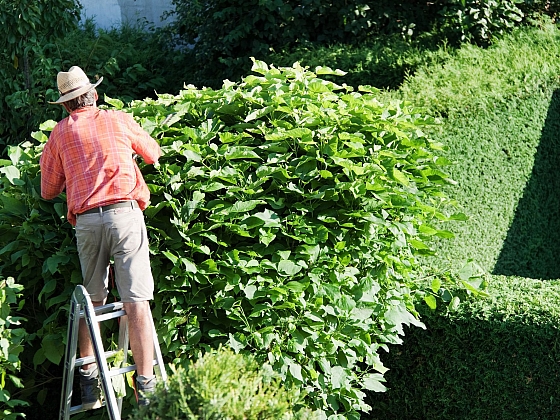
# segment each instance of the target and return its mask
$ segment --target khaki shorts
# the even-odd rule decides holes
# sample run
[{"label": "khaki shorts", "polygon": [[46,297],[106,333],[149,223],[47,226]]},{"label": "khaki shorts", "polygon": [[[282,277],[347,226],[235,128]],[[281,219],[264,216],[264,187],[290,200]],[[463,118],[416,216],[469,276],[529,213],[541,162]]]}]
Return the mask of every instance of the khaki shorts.
[{"label": "khaki shorts", "polygon": [[108,283],[110,259],[113,258],[116,285],[121,301],[126,302],[139,302],[153,299],[154,283],[149,260],[149,252],[147,232],[143,214],[141,210],[127,207],[108,210],[100,213],[78,215],[76,226],[77,245],[80,261],[84,285],[93,302],[103,302],[108,295]]}]

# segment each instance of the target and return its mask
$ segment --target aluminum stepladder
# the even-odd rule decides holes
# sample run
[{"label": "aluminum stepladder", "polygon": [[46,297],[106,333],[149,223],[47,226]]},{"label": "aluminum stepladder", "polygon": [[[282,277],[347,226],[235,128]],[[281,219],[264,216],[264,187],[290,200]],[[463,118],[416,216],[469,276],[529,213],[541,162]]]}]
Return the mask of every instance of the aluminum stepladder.
[{"label": "aluminum stepladder", "polygon": [[[94,307],[84,286],[78,285],[73,293],[70,306],[66,347],[64,365],[63,386],[60,409],[60,420],[68,420],[70,416],[85,411],[82,405],[71,406],[71,401],[75,368],[86,364],[97,363],[102,390],[105,398],[103,404],[107,409],[110,420],[121,420],[122,398],[117,398],[113,388],[111,378],[136,370],[136,365],[126,366],[129,341],[128,332],[128,319],[124,310],[122,302],[116,302]],[[100,333],[97,324],[114,318],[120,318],[118,349],[106,352],[103,346]],[[78,343],[78,327],[81,317],[86,320],[94,351],[94,356],[76,359]],[[153,363],[156,368],[155,372],[163,383],[167,383],[167,376],[152,317],[150,317],[152,325],[154,348],[154,358]],[[123,357],[121,367],[109,369],[107,360],[116,355],[122,351]]]}]

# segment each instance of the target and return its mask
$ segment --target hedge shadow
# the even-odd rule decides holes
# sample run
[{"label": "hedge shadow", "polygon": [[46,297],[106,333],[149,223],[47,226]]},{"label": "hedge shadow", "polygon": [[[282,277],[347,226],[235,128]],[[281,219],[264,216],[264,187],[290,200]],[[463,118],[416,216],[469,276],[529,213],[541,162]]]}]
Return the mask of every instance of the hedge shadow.
[{"label": "hedge shadow", "polygon": [[532,173],[516,209],[513,220],[493,270],[493,274],[547,280],[560,278],[560,137],[560,90],[554,90],[540,140],[535,157]]}]

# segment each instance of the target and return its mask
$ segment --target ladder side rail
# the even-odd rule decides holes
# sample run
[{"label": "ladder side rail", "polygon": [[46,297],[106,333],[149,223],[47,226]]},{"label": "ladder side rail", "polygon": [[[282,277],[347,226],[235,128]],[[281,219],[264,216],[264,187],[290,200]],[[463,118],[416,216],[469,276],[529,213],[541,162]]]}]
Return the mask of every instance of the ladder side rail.
[{"label": "ladder side rail", "polygon": [[153,337],[154,352],[155,356],[155,361],[157,361],[157,365],[162,382],[163,382],[167,388],[167,375],[163,361],[161,350],[158,339],[157,333],[155,328],[155,324],[150,311],[150,317],[152,329]]},{"label": "ladder side rail", "polygon": [[104,348],[101,339],[99,329],[97,326],[98,321],[91,301],[88,294],[85,292],[83,298],[85,302],[85,317],[92,342],[94,352],[97,362],[98,369],[100,376],[102,388],[105,395],[106,405],[109,415],[109,420],[121,420],[120,412],[118,410],[118,405],[113,390],[108,371],[107,362],[104,351],[102,351]]},{"label": "ladder side rail", "polygon": [[[118,349],[123,351],[123,357],[120,368],[124,368],[128,363],[129,336],[128,316],[125,314],[120,318],[119,323],[119,328]],[[123,397],[118,397],[117,401],[119,412],[123,413],[122,412],[122,407]],[[112,368],[109,375],[113,376]],[[136,370],[136,366],[134,364],[134,370]]]},{"label": "ladder side rail", "polygon": [[60,420],[69,420],[70,416],[71,399],[72,395],[75,364],[77,348],[77,340],[80,316],[80,306],[73,293],[70,305],[67,334],[67,339],[64,362],[63,385],[63,391],[61,395]]}]

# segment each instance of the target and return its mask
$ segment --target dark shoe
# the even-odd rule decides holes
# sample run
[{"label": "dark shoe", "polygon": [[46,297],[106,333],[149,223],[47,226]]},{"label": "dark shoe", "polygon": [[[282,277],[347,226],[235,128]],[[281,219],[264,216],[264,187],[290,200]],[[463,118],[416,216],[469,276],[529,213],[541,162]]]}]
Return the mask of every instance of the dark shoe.
[{"label": "dark shoe", "polygon": [[155,391],[156,383],[156,376],[148,377],[139,374],[136,379],[136,387],[138,395],[138,407],[148,406],[150,403],[150,399]]},{"label": "dark shoe", "polygon": [[98,370],[96,365],[88,370],[79,369],[82,406],[84,410],[90,410],[102,407],[101,391],[98,374]]}]

